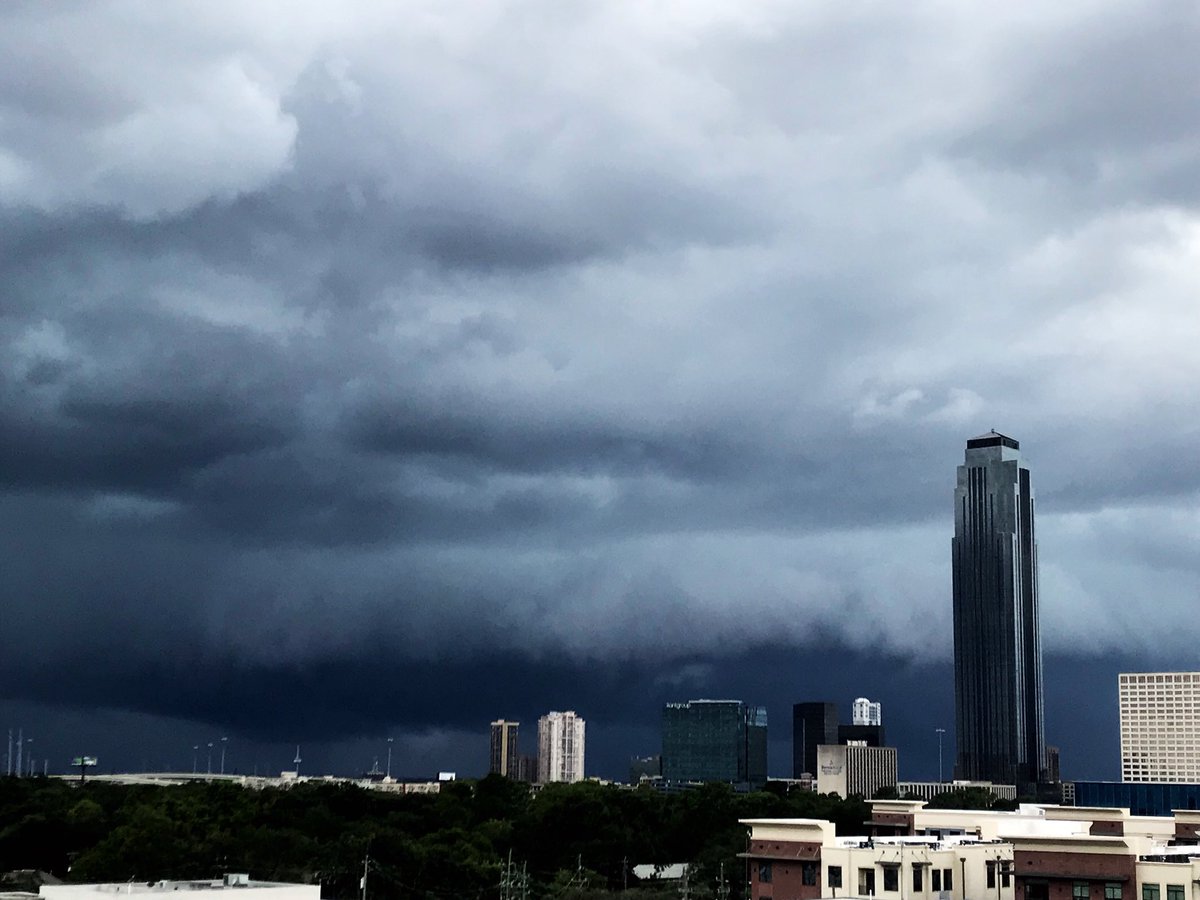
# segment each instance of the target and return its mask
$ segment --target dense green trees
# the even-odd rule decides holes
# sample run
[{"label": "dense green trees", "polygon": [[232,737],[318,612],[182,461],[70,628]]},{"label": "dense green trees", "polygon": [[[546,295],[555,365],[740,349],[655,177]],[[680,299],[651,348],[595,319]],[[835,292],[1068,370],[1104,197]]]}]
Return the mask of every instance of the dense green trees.
[{"label": "dense green trees", "polygon": [[862,833],[870,811],[863,802],[807,793],[736,794],[723,785],[708,785],[674,795],[588,783],[549,786],[533,795],[526,786],[496,775],[478,781],[449,783],[438,795],[388,795],[344,785],[306,783],[287,789],[251,790],[227,784],[192,784],[175,787],[117,786],[94,781],[84,787],[54,779],[0,779],[0,870],[40,868],[72,881],[112,881],[205,878],[231,871],[250,872],[255,878],[322,883],[325,898],[355,898],[365,857],[370,856],[369,895],[373,900],[400,898],[497,898],[508,855],[529,877],[531,898],[556,897],[589,900],[627,891],[625,900],[651,900],[676,894],[636,883],[631,873],[633,864],[691,862],[692,897],[710,896],[722,869],[735,898],[743,895],[744,865],[736,856],[745,849],[746,831],[738,819],[762,817],[830,818],[842,833]]}]

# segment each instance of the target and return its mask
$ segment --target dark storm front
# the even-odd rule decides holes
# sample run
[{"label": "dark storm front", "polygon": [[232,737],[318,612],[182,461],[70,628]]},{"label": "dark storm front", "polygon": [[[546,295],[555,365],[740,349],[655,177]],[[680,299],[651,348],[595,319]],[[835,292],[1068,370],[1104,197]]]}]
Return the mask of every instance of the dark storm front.
[{"label": "dark storm front", "polygon": [[955,535],[953,539],[953,595],[957,745],[956,778],[1032,785],[1041,780],[1044,763],[1044,726],[1041,648],[1038,613],[1037,568],[1034,505],[1029,469],[1021,463],[1018,441],[994,432],[968,441],[964,465],[958,467],[955,497]]}]

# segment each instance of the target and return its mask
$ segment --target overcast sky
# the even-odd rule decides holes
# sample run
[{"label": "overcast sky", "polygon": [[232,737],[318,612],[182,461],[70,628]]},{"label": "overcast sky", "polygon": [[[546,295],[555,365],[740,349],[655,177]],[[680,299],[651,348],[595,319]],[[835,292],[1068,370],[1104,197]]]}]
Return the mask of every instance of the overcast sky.
[{"label": "overcast sky", "polygon": [[656,750],[658,703],[703,694],[771,698],[773,774],[787,775],[788,702],[879,695],[916,773],[930,775],[932,727],[952,727],[950,559],[954,473],[967,438],[993,427],[1020,439],[1038,494],[1042,610],[1048,677],[1048,732],[1084,775],[1116,777],[1114,659],[1145,668],[1198,666],[1200,305],[1200,13],[1193,1],[1036,4],[781,2],[244,3],[27,2],[0,8],[0,725],[37,729],[56,758],[77,754],[78,733],[141,766],[110,734],[141,734],[164,759],[222,732],[266,747],[306,741],[353,765],[390,733],[409,768],[483,767],[489,719],[530,716],[566,705],[592,721],[593,771],[622,775],[626,756]]}]

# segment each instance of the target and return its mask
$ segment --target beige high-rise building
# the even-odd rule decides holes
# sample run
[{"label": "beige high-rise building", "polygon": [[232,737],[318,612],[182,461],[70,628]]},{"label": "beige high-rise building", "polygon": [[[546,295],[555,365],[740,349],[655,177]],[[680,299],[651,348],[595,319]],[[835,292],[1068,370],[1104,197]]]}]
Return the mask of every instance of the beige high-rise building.
[{"label": "beige high-rise building", "polygon": [[1159,782],[1200,783],[1200,672],[1160,672],[1156,673],[1123,673],[1119,675],[1119,702],[1122,781],[1127,782]]},{"label": "beige high-rise building", "polygon": [[573,711],[552,711],[538,720],[538,781],[543,784],[553,782],[582,782],[584,775],[585,722]]}]

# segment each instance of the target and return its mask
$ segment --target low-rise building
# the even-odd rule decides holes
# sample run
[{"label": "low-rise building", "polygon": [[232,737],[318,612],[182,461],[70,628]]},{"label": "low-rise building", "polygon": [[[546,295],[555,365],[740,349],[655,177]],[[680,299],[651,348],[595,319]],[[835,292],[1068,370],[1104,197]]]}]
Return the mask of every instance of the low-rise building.
[{"label": "low-rise building", "polygon": [[109,895],[136,895],[148,900],[155,900],[160,895],[186,892],[189,900],[229,900],[230,893],[236,893],[238,900],[320,900],[320,886],[290,883],[255,881],[245,874],[228,874],[219,879],[202,880],[41,885],[38,895],[45,900],[100,900]]},{"label": "low-rise building", "polygon": [[1178,810],[1170,817],[1134,816],[1126,809],[1023,805],[1016,811],[927,809],[924,801],[874,801],[869,835],[849,837],[835,835],[833,823],[807,819],[749,820],[748,875],[753,900],[814,900],[825,897],[890,897],[896,900],[1105,900],[1190,900],[1200,879],[1200,811]]},{"label": "low-rise building", "polygon": [[975,788],[985,790],[998,799],[1014,801],[1018,795],[1016,785],[995,784],[987,781],[960,781],[946,782],[898,782],[897,793],[903,799],[931,800],[935,797],[950,792]]}]

